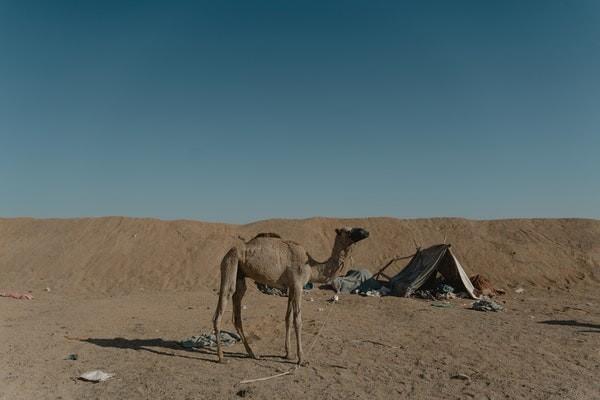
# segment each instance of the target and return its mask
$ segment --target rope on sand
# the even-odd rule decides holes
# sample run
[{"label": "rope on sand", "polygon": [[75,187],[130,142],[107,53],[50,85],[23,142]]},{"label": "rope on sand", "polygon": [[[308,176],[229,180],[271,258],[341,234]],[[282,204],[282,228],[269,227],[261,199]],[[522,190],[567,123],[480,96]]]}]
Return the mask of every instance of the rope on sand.
[{"label": "rope on sand", "polygon": [[[238,385],[261,381],[264,381],[283,376],[291,374],[297,370],[301,366],[296,364],[294,367],[289,369],[290,370],[275,375],[264,377],[252,379],[243,380],[237,383]],[[335,302],[330,302],[327,306],[329,309],[326,314],[323,322],[317,333],[314,338],[313,341],[309,347],[307,353],[310,354],[312,353],[312,349],[316,343],[317,339],[320,337],[321,333],[327,322],[330,313],[333,308],[332,306]]]}]

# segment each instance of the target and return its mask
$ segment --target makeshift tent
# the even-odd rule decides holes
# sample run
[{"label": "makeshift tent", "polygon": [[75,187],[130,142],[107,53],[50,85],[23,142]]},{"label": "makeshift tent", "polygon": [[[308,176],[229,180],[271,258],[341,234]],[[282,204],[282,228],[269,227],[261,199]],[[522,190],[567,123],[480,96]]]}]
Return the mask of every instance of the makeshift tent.
[{"label": "makeshift tent", "polygon": [[475,299],[479,298],[475,295],[475,289],[469,279],[458,260],[451,251],[450,244],[435,245],[424,250],[418,249],[416,253],[405,268],[396,275],[390,279],[390,286],[393,295],[408,297],[412,295],[414,291],[435,281],[438,271],[443,278],[445,283],[453,287],[456,292],[466,292],[471,298]]}]

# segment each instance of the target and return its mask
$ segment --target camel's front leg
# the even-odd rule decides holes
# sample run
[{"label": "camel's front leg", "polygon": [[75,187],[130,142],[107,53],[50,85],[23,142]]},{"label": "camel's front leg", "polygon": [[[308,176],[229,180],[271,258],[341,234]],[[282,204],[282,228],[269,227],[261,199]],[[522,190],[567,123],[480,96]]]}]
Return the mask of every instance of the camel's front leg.
[{"label": "camel's front leg", "polygon": [[294,325],[296,336],[297,345],[297,349],[298,365],[302,365],[303,359],[303,355],[301,339],[302,321],[301,315],[302,295],[303,291],[302,286],[296,287],[295,285],[292,297],[292,301],[294,316]]},{"label": "camel's front leg", "polygon": [[292,355],[290,351],[291,332],[292,316],[292,312],[293,308],[292,303],[292,292],[293,292],[292,288],[288,288],[288,301],[285,321],[286,325],[285,349],[286,355],[286,359],[291,359]]}]

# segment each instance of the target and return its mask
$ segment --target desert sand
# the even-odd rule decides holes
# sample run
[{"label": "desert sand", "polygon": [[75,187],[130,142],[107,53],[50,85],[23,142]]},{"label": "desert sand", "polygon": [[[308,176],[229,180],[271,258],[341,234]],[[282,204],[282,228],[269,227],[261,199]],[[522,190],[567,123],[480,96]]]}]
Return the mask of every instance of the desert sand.
[{"label": "desert sand", "polygon": [[[600,221],[577,219],[531,219],[480,221],[447,218],[406,220],[388,218],[344,219],[268,220],[245,225],[112,217],[71,219],[0,219],[0,290],[31,292],[33,300],[0,299],[0,399],[21,399],[276,398],[547,399],[600,399]],[[470,310],[471,300],[455,299],[449,308],[433,308],[430,301],[392,297],[374,298],[343,294],[335,305],[325,301],[334,293],[316,289],[306,296],[303,307],[305,353],[310,365],[295,370],[292,374],[262,382],[239,384],[242,380],[268,376],[290,370],[294,365],[283,358],[285,298],[263,295],[250,283],[243,313],[245,329],[262,360],[248,359],[241,344],[226,348],[227,364],[217,364],[214,350],[185,350],[177,344],[183,338],[209,331],[216,302],[220,259],[240,237],[248,239],[260,232],[274,232],[303,244],[316,259],[327,258],[337,226],[359,226],[368,229],[372,235],[352,249],[349,268],[367,268],[374,271],[392,257],[413,254],[416,245],[424,247],[445,241],[452,244],[454,252],[469,275],[481,274],[508,293],[497,298],[506,310],[494,314]],[[97,369],[116,374],[107,382],[91,383],[75,379],[83,372]],[[223,327],[232,330],[230,306]],[[407,262],[398,262],[391,271],[399,271]],[[64,359],[76,352],[78,360]]]}]

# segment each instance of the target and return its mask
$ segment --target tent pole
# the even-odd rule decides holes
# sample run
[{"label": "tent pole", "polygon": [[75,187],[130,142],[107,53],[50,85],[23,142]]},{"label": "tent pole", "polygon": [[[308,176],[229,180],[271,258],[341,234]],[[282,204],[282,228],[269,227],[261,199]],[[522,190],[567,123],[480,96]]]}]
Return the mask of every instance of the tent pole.
[{"label": "tent pole", "polygon": [[[383,275],[383,273],[390,265],[396,261],[397,261],[414,257],[417,253],[414,253],[414,254],[406,256],[401,257],[397,256],[394,257],[388,262],[375,274],[374,273],[374,278],[377,279],[381,275]],[[385,277],[389,280],[389,278]]]}]

